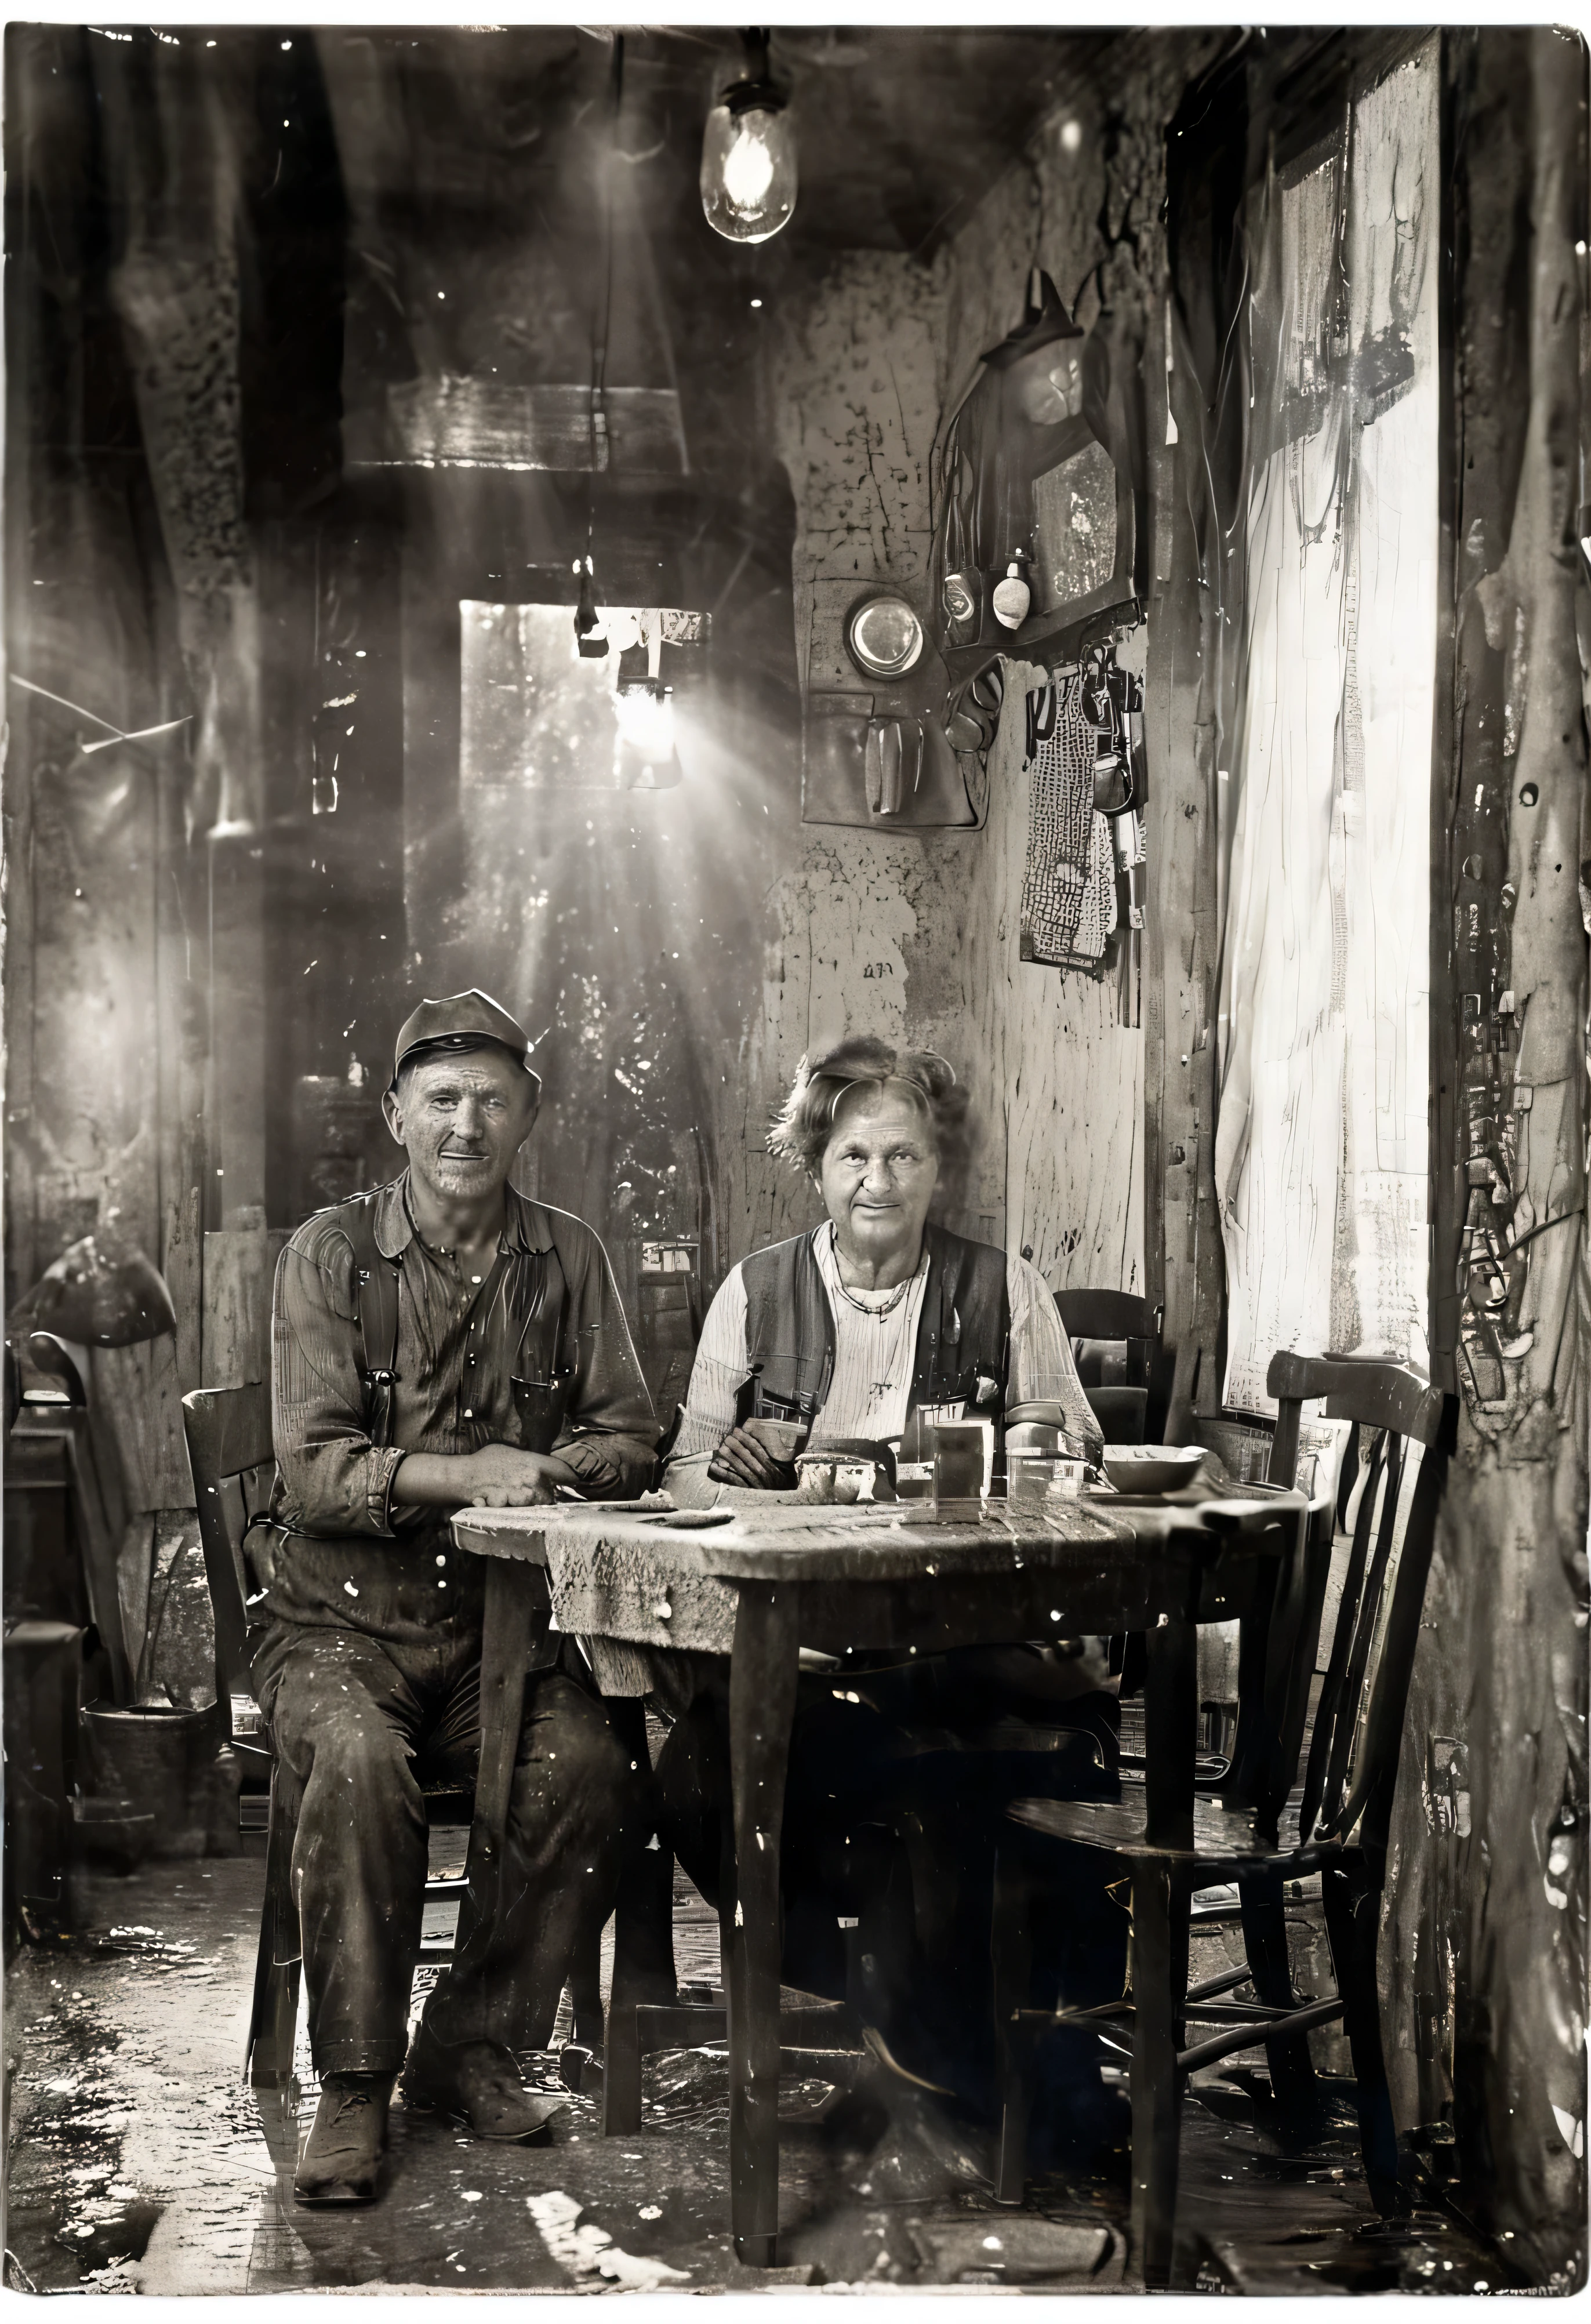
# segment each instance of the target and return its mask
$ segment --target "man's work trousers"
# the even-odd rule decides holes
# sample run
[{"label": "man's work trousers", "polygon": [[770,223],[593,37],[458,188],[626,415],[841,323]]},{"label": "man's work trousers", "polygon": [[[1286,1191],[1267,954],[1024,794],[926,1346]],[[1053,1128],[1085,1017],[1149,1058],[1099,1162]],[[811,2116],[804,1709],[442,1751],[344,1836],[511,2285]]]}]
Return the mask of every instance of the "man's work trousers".
[{"label": "man's work trousers", "polygon": [[[317,2073],[396,2070],[407,2054],[409,1994],[420,1941],[428,1831],[421,1783],[473,1787],[479,1760],[479,1631],[419,1646],[276,1620],[253,1659],[254,1686],[280,1760],[303,1788],[290,1874],[299,1917],[312,2054]],[[489,2039],[516,2049],[546,2047],[573,1956],[612,1912],[624,1853],[650,1830],[647,1769],[634,1769],[593,1690],[562,1666],[528,1679],[495,1924],[472,1973],[443,1975],[427,2006],[427,2024],[444,2043]]]}]

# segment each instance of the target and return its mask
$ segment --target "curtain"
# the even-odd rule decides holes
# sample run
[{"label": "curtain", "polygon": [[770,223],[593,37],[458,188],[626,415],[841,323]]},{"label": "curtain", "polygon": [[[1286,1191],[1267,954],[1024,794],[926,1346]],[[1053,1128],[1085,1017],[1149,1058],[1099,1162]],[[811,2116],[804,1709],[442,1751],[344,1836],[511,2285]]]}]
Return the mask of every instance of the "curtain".
[{"label": "curtain", "polygon": [[1254,397],[1247,503],[1245,674],[1234,762],[1221,784],[1229,861],[1223,912],[1215,1171],[1228,1279],[1227,1404],[1265,1411],[1268,1360],[1279,1347],[1427,1360],[1429,841],[1438,557],[1438,53],[1436,42],[1348,107],[1339,134],[1267,181],[1250,227],[1255,270],[1246,312]]}]

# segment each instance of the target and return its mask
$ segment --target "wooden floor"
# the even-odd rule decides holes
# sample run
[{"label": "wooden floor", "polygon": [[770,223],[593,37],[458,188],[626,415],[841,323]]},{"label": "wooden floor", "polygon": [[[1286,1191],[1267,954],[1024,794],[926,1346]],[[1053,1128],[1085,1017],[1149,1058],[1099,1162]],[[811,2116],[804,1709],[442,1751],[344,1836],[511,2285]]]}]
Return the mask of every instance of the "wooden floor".
[{"label": "wooden floor", "polygon": [[[727,2071],[722,2053],[674,2050],[648,2061],[644,2130],[630,2139],[602,2141],[594,2097],[574,2096],[545,2147],[501,2148],[473,2142],[447,2123],[395,2107],[384,2193],[375,2207],[353,2213],[307,2213],[291,2203],[290,2178],[315,2096],[305,2054],[301,2091],[280,2101],[255,2098],[240,2074],[263,1867],[260,1856],[152,1866],[126,1879],[87,1879],[78,1893],[78,1935],[22,1951],[10,1966],[7,1997],[9,2285],[17,2290],[179,2293],[371,2289],[477,2290],[759,2289],[770,2280],[737,2265],[727,2232]],[[983,2153],[903,2090],[891,2116],[858,2123],[857,2103],[821,2082],[784,2087],[780,2285],[979,2284],[1072,2292],[1125,2289],[1126,2146],[1100,2153],[1085,2172],[1037,2184],[1020,2213],[992,2203]],[[1182,2281],[1202,2289],[1273,2293],[1497,2289],[1499,2270],[1456,2225],[1428,2214],[1396,2239],[1375,2232],[1349,2135],[1332,2135],[1290,2154],[1259,2126],[1252,2096],[1228,2080],[1210,2083],[1184,2115]],[[717,1982],[716,1924],[682,1879],[676,1923],[680,1978]],[[525,2061],[535,2079],[556,2086],[558,2061],[552,2052]]]}]

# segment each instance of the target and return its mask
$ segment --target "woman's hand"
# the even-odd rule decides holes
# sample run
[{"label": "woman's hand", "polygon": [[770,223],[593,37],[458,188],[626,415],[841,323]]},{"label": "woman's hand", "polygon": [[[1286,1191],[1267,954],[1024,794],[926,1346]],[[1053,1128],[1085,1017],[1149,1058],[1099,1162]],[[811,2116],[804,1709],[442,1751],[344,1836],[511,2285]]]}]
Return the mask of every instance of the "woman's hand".
[{"label": "woman's hand", "polygon": [[708,1476],[715,1481],[765,1490],[792,1490],[796,1481],[794,1464],[777,1462],[764,1444],[743,1425],[736,1425],[721,1443],[709,1463]]}]

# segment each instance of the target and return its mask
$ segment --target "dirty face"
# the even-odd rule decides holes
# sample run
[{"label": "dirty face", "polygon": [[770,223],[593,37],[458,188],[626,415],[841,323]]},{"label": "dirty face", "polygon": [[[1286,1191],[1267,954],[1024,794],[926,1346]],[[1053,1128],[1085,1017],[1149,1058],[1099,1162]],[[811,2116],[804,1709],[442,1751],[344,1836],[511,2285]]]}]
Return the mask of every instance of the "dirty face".
[{"label": "dirty face", "polygon": [[501,1047],[490,1047],[463,1054],[423,1057],[403,1073],[398,1091],[387,1093],[382,1105],[392,1136],[406,1150],[411,1173],[424,1188],[443,1200],[473,1202],[491,1198],[505,1184],[516,1153],[533,1126],[536,1111],[533,1086],[523,1068]]},{"label": "dirty face", "polygon": [[842,1097],[820,1166],[817,1182],[843,1250],[871,1261],[916,1254],[940,1170],[936,1141],[927,1109],[897,1088],[870,1084]]}]

